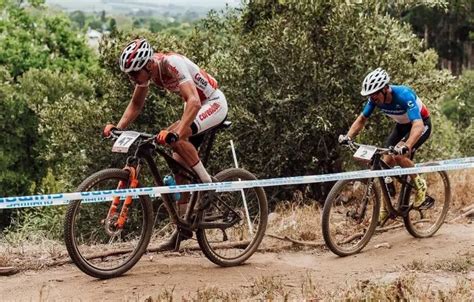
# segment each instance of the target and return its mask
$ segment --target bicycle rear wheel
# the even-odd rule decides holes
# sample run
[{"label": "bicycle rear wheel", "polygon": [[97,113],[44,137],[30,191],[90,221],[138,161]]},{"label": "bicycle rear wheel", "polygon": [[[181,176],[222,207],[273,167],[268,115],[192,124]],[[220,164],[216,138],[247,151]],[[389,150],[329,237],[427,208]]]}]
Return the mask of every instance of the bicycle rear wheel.
[{"label": "bicycle rear wheel", "polygon": [[380,198],[373,179],[364,179],[360,180],[341,180],[336,183],[329,193],[324,206],[322,217],[322,230],[325,243],[332,252],[340,256],[348,256],[356,253],[366,246],[374,232],[376,227],[380,208]]},{"label": "bicycle rear wheel", "polygon": [[[244,262],[256,251],[264,236],[267,224],[268,208],[266,195],[263,188],[252,188],[229,192],[216,192],[210,206],[204,211],[202,222],[207,223],[221,224],[221,228],[204,228],[198,229],[196,233],[198,242],[201,249],[207,258],[215,264],[226,267],[238,265]],[[258,179],[253,174],[243,169],[231,168],[220,172],[214,177],[220,182],[227,181],[254,180]]]},{"label": "bicycle rear wheel", "polygon": [[[114,227],[117,215],[112,219],[106,219],[112,202],[111,200],[103,202],[88,202],[81,200],[72,202],[68,208],[64,227],[65,239],[67,250],[73,262],[85,273],[93,277],[102,279],[120,276],[134,266],[145,251],[149,242],[153,226],[153,210],[149,196],[134,196],[128,210],[127,219],[123,227],[118,229]],[[120,181],[124,182],[128,188],[129,172],[119,169],[105,169],[92,175],[82,182],[76,190],[80,192],[104,190],[116,190]],[[125,198],[121,198],[117,213],[120,213]]]},{"label": "bicycle rear wheel", "polygon": [[[427,192],[425,202],[417,209],[411,209],[407,216],[404,217],[404,223],[407,230],[411,235],[417,238],[424,238],[433,236],[439,229],[444,222],[448,211],[451,198],[451,191],[449,179],[447,174],[444,170],[439,172],[435,172],[422,174],[419,175],[427,182]],[[414,201],[415,190],[411,190],[410,203]]]}]

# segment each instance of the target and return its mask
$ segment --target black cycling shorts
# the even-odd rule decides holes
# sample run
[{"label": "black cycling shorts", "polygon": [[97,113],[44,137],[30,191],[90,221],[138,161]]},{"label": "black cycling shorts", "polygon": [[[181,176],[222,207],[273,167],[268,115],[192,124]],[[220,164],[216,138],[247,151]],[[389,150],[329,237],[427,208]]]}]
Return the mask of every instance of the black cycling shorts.
[{"label": "black cycling shorts", "polygon": [[[406,141],[408,138],[412,127],[412,123],[405,124],[401,124],[397,123],[390,134],[386,139],[384,145],[387,148],[391,146],[395,146],[401,141]],[[425,126],[422,135],[413,147],[412,152],[415,152],[430,136],[432,129],[430,118],[429,117],[425,119],[424,118],[423,122]]]}]

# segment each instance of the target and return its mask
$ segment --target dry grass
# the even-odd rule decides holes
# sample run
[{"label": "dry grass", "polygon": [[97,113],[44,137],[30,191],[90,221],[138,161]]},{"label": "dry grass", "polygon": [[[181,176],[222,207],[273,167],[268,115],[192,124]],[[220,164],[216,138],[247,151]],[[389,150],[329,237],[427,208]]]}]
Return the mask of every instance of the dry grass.
[{"label": "dry grass", "polygon": [[473,298],[470,288],[470,282],[465,279],[458,279],[454,287],[447,289],[440,289],[430,288],[430,286],[417,280],[417,276],[412,274],[401,277],[392,282],[386,283],[379,283],[372,281],[360,281],[355,285],[345,289],[332,292],[329,296],[329,300],[360,301],[468,301]]},{"label": "dry grass", "polygon": [[12,265],[12,260],[8,253],[3,253],[5,252],[0,251],[0,267],[7,267]]},{"label": "dry grass", "polygon": [[459,257],[454,259],[440,260],[431,263],[421,260],[415,260],[408,264],[402,267],[408,270],[426,272],[435,271],[441,271],[457,273],[467,273],[472,270],[474,270],[474,253]]},{"label": "dry grass", "polygon": [[457,212],[461,209],[469,205],[474,204],[474,186],[472,185],[474,182],[474,169],[468,169],[464,170],[449,171],[448,173],[451,185],[452,194],[451,211],[453,212]]},{"label": "dry grass", "polygon": [[254,300],[267,301],[280,300],[288,301],[290,294],[290,290],[285,286],[282,278],[277,276],[266,276],[255,279],[251,287],[249,295]]},{"label": "dry grass", "polygon": [[68,257],[65,246],[60,242],[47,239],[38,240],[32,242],[28,241],[24,242],[19,242],[12,244],[12,243],[0,240],[0,266],[13,266],[17,269],[22,270],[39,270],[47,267],[56,260]]},{"label": "dry grass", "polygon": [[298,203],[286,202],[278,205],[273,213],[272,212],[269,218],[269,223],[267,229],[267,234],[274,234],[282,237],[287,236],[297,240],[310,241],[318,241],[322,240],[322,235],[320,230],[321,220],[321,211],[319,207],[316,203],[310,204],[304,204]]},{"label": "dry grass", "polygon": [[371,280],[359,281],[353,284],[347,284],[333,290],[327,290],[318,286],[312,277],[308,272],[298,284],[285,284],[285,278],[281,276],[263,277],[254,279],[251,285],[229,291],[222,290],[215,287],[206,287],[198,290],[194,293],[189,293],[180,297],[165,289],[158,296],[145,298],[146,302],[179,300],[184,301],[470,301],[474,298],[469,280],[462,278],[457,278],[453,286],[446,286],[442,288],[434,286],[419,276],[413,273],[406,274],[390,282],[378,282]]}]

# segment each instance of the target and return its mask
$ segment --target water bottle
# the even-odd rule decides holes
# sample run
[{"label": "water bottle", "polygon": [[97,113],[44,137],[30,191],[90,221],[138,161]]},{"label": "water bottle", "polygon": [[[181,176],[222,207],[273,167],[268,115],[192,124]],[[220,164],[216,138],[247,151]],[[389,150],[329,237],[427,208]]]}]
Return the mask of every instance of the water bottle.
[{"label": "water bottle", "polygon": [[[176,186],[176,182],[173,176],[174,175],[167,175],[163,178],[163,182],[165,186]],[[173,197],[174,201],[178,201],[181,197],[181,194],[178,192],[172,194],[172,199]]]},{"label": "water bottle", "polygon": [[387,187],[389,195],[392,197],[395,195],[395,187],[393,181],[393,179],[389,176],[388,176],[384,178],[384,181]]}]

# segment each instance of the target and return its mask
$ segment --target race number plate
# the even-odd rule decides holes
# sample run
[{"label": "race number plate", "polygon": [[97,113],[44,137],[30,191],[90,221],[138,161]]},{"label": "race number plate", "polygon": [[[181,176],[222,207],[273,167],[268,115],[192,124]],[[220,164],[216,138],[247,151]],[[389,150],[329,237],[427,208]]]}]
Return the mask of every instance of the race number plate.
[{"label": "race number plate", "polygon": [[133,143],[140,135],[138,132],[130,131],[126,131],[121,134],[114,144],[112,148],[112,152],[123,153],[127,153],[130,147]]},{"label": "race number plate", "polygon": [[371,160],[377,149],[376,147],[369,146],[365,145],[361,145],[357,150],[354,155],[355,158],[366,160]]}]

